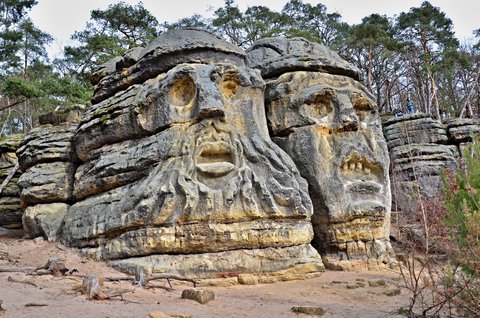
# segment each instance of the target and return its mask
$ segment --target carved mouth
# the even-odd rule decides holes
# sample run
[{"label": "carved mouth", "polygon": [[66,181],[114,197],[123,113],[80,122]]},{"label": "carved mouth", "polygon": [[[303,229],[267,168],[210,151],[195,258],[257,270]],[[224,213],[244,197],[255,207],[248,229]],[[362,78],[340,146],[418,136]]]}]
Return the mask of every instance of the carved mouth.
[{"label": "carved mouth", "polygon": [[357,211],[358,214],[366,216],[370,214],[378,216],[384,213],[385,207],[383,203],[382,193],[384,185],[382,185],[381,180],[383,180],[383,170],[381,166],[364,156],[360,156],[357,152],[354,152],[347,157],[340,166],[341,175],[345,185],[345,189],[351,196],[351,202],[355,202],[354,206],[350,206],[349,211]]},{"label": "carved mouth", "polygon": [[196,166],[199,171],[207,175],[214,177],[218,177],[223,176],[229,173],[234,170],[235,166],[234,161],[234,153],[230,146],[224,142],[205,142],[202,146],[196,159]]}]

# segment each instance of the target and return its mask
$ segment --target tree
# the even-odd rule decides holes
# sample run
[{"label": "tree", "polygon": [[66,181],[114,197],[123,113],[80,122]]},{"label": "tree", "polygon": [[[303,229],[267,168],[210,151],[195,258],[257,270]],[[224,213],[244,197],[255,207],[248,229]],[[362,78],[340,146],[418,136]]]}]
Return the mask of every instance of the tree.
[{"label": "tree", "polygon": [[407,59],[413,62],[418,62],[419,68],[411,68],[411,72],[415,74],[417,95],[418,99],[423,105],[425,112],[432,113],[432,104],[434,108],[433,113],[434,117],[441,118],[440,113],[440,105],[438,95],[438,89],[436,81],[437,76],[441,60],[456,51],[458,47],[458,40],[454,37],[452,21],[438,8],[433,6],[426,0],[419,8],[411,8],[409,12],[400,14],[397,21],[398,37],[408,45],[408,54]]},{"label": "tree", "polygon": [[3,75],[11,69],[16,67],[21,63],[21,59],[17,54],[21,46],[22,38],[22,34],[19,26],[27,12],[36,4],[36,0],[2,0],[0,3],[0,76]]},{"label": "tree", "polygon": [[302,0],[291,0],[285,4],[282,10],[283,24],[284,31],[287,36],[300,36],[313,41],[319,42],[334,49],[336,49],[340,47],[344,33],[343,32],[348,25],[342,22],[340,13],[327,13],[327,7],[320,3],[314,6],[308,3],[303,3]]},{"label": "tree", "polygon": [[122,55],[127,49],[139,46],[144,46],[153,40],[158,34],[159,25],[157,20],[148,10],[144,8],[142,2],[134,6],[129,5],[123,2],[120,2],[109,6],[106,10],[93,10],[84,30],[75,32],[71,39],[81,44],[78,46],[65,46],[64,51],[65,58],[56,62],[62,65],[63,69],[84,79],[87,80],[95,67],[103,63],[116,56]]}]

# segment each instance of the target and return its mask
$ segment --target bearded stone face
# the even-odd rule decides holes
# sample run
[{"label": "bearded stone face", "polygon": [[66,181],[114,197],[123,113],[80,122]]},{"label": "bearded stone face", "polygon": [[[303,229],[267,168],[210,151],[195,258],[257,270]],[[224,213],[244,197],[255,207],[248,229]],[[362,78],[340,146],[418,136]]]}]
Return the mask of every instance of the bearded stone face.
[{"label": "bearded stone face", "polygon": [[[310,218],[312,211],[306,183],[299,175],[291,159],[269,139],[263,105],[263,82],[256,71],[229,64],[181,64],[140,85],[135,86],[100,103],[89,110],[77,133],[76,139],[79,156],[85,163],[77,169],[74,194],[79,201],[71,207],[66,223],[64,237],[66,241],[81,247],[93,248],[94,253],[105,259],[168,253],[200,253],[225,251],[242,248],[286,247],[307,244],[311,241],[313,234]],[[103,138],[114,132],[126,140],[115,143],[106,143]],[[108,126],[94,118],[100,118],[110,113]]]},{"label": "bearded stone face", "polygon": [[284,74],[268,83],[266,93],[268,116],[275,142],[281,146],[294,160],[302,174],[309,181],[310,193],[315,209],[312,219],[315,233],[314,244],[322,254],[326,265],[336,269],[342,261],[358,262],[375,260],[384,261],[390,248],[388,241],[390,218],[391,199],[388,174],[389,159],[386,144],[382,134],[377,108],[371,96],[361,84],[349,77],[315,72],[299,71]]}]

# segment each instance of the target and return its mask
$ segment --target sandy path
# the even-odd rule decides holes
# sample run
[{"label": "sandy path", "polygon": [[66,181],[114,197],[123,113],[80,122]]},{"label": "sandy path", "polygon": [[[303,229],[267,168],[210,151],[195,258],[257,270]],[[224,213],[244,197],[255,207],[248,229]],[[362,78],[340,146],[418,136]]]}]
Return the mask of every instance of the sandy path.
[{"label": "sandy path", "polygon": [[[104,288],[115,289],[130,289],[134,291],[124,295],[124,300],[89,301],[76,290],[81,283],[81,279],[72,277],[55,278],[51,276],[28,276],[22,273],[0,273],[0,298],[6,311],[0,317],[46,317],[51,318],[64,317],[147,317],[150,312],[161,311],[167,314],[180,314],[198,317],[309,317],[303,314],[296,314],[291,311],[291,306],[321,306],[327,311],[323,317],[368,317],[372,318],[403,317],[393,313],[409,301],[404,292],[397,296],[387,296],[386,292],[401,284],[398,273],[390,271],[366,272],[336,272],[328,271],[320,277],[314,279],[248,286],[219,287],[211,288],[215,293],[217,299],[204,305],[188,300],[180,299],[183,289],[192,287],[187,284],[174,284],[174,290],[170,292],[163,289],[144,289],[133,286],[127,282],[106,284]],[[118,276],[123,275],[110,268],[103,263],[85,259],[76,252],[54,243],[44,242],[35,243],[31,240],[24,240],[19,237],[10,237],[0,236],[0,266],[22,266],[37,267],[45,264],[49,257],[55,256],[67,260],[67,267],[78,269],[81,274],[95,273],[100,276]],[[369,281],[385,280],[386,286],[370,287]],[[9,276],[16,280],[28,280],[37,286],[9,281]],[[25,306],[32,303],[46,306]]]}]

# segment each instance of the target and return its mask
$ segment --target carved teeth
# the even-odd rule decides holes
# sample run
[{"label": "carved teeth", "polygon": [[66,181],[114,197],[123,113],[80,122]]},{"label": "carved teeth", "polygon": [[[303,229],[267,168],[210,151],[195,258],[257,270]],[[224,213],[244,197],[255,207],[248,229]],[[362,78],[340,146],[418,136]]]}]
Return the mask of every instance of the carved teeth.
[{"label": "carved teeth", "polygon": [[367,175],[371,174],[372,173],[372,169],[375,165],[369,160],[365,158],[354,155],[355,156],[351,157],[342,164],[340,168],[344,172],[350,171],[352,172],[363,173]]}]

